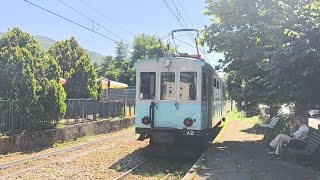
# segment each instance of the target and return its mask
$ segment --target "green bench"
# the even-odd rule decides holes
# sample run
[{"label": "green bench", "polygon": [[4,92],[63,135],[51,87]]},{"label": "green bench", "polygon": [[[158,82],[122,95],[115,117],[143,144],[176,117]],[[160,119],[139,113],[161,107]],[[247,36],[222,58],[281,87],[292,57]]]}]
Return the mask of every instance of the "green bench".
[{"label": "green bench", "polygon": [[320,146],[320,130],[319,130],[309,127],[309,136],[307,140],[306,139],[306,144],[304,148],[300,149],[290,147],[286,146],[285,147],[283,154],[283,158],[286,159],[288,155],[293,156],[294,160],[295,159],[299,156],[303,156],[309,158],[309,160],[316,151],[317,153],[317,151]]}]

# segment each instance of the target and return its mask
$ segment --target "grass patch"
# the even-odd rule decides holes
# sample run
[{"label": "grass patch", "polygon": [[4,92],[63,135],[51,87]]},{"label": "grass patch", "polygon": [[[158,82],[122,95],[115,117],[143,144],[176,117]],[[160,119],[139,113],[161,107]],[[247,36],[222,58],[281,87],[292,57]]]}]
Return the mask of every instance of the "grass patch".
[{"label": "grass patch", "polygon": [[84,136],[82,137],[72,139],[74,140],[68,141],[60,141],[53,144],[52,147],[60,149],[67,148],[77,143],[89,141],[87,140],[92,139],[93,136]]},{"label": "grass patch", "polygon": [[242,121],[246,121],[251,123],[255,125],[256,126],[260,124],[259,117],[257,116],[249,117],[245,117],[245,113],[240,111],[234,110],[229,112],[226,115],[226,122],[224,122],[220,125],[223,126],[223,127],[221,131],[217,137],[215,138],[214,143],[221,143],[221,140],[224,135],[226,131],[229,127],[229,123],[232,122],[241,120]]},{"label": "grass patch", "polygon": [[140,174],[143,176],[143,179],[149,179],[153,177],[154,177],[157,179],[163,179],[168,173],[172,173],[169,175],[174,179],[182,179],[183,175],[185,174],[184,169],[181,169],[181,165],[188,163],[189,164],[190,162],[186,160],[176,160],[160,159],[154,158],[156,159],[150,159],[149,161],[150,165],[146,166],[145,164],[144,166],[139,173]]},{"label": "grass patch", "polygon": [[202,162],[201,161],[195,168],[195,169],[198,175],[203,169],[204,164]]},{"label": "grass patch", "polygon": [[123,169],[122,168],[120,164],[117,164],[115,168],[116,171],[119,172]]},{"label": "grass patch", "polygon": [[33,160],[28,160],[24,162],[25,165],[29,165],[33,164]]},{"label": "grass patch", "polygon": [[249,178],[249,180],[256,180],[257,179],[257,175],[255,171],[256,170],[251,170]]},{"label": "grass patch", "polygon": [[255,123],[260,123],[259,118],[258,116],[248,117],[246,117],[244,112],[235,110],[231,111],[226,114],[226,121],[229,122],[235,121],[238,120],[242,120],[249,121]]},{"label": "grass patch", "polygon": [[[98,135],[89,135],[75,138],[71,140],[67,141],[60,141],[53,144],[52,147],[60,149],[71,147],[72,145],[76,145],[80,143],[89,142],[102,139],[109,135],[113,136],[112,135],[112,133],[117,133],[115,132],[111,132],[111,133],[102,134]],[[126,128],[125,128],[117,132],[124,131],[129,131],[134,130],[135,126],[131,126]]]}]

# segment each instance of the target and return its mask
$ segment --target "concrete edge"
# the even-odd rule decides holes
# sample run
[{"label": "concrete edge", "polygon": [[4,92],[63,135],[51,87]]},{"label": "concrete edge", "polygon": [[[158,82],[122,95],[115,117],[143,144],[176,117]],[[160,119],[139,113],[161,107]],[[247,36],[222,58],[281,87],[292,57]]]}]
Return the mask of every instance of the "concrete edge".
[{"label": "concrete edge", "polygon": [[192,179],[196,174],[197,176],[197,172],[198,168],[202,166],[203,162],[204,161],[205,161],[204,157],[206,153],[207,153],[210,148],[207,148],[196,162],[189,170],[182,179],[183,180],[188,180]]}]

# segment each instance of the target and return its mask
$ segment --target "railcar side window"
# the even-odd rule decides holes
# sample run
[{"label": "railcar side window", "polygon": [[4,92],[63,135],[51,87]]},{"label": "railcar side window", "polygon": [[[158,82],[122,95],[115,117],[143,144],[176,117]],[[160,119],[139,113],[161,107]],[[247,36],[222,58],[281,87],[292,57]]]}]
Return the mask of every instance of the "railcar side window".
[{"label": "railcar side window", "polygon": [[208,95],[207,90],[208,92],[207,83],[208,83],[207,78],[207,73],[203,73],[202,78],[202,100],[205,101],[207,100],[207,93]]},{"label": "railcar side window", "polygon": [[151,100],[155,99],[155,93],[156,77],[156,73],[154,72],[141,72],[140,75],[140,90],[139,99],[142,99]]},{"label": "railcar side window", "polygon": [[181,72],[180,75],[180,82],[179,97],[181,101],[193,101],[197,100],[196,95],[197,97],[197,73],[195,72]]},{"label": "railcar side window", "polygon": [[161,72],[161,83],[160,96],[160,100],[175,100],[175,73],[173,72]]}]

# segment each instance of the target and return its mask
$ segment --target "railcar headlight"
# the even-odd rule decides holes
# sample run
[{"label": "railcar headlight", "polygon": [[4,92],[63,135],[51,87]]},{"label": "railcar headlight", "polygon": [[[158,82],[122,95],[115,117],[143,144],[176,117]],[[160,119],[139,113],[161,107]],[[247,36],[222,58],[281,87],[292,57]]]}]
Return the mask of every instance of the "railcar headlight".
[{"label": "railcar headlight", "polygon": [[142,118],[142,123],[145,125],[149,125],[151,122],[150,117],[146,116]]},{"label": "railcar headlight", "polygon": [[185,126],[189,127],[192,126],[193,122],[194,121],[190,118],[185,118],[183,122]]}]

